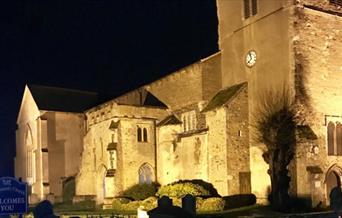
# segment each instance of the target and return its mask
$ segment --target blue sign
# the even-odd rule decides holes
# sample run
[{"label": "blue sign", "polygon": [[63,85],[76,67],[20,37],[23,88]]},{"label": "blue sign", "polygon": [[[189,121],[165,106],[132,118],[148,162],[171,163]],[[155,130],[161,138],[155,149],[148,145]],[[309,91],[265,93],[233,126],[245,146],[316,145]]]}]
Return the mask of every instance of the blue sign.
[{"label": "blue sign", "polygon": [[3,177],[1,178],[0,179],[0,215],[19,214],[23,214],[27,212],[28,205],[27,196],[27,187],[26,183],[23,183],[14,178],[10,177]]}]

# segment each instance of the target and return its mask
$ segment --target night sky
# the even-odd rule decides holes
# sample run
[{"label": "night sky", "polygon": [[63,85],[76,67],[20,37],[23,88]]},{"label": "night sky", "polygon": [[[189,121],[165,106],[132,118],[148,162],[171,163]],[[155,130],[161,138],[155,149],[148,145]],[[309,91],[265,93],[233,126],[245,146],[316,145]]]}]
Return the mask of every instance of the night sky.
[{"label": "night sky", "polygon": [[218,51],[217,40],[217,22],[215,0],[85,0],[1,0],[0,5],[0,116],[0,176],[12,176],[15,151],[15,138],[16,120],[25,84],[38,84],[92,91],[108,94],[118,95],[124,92],[155,80],[167,74]]}]

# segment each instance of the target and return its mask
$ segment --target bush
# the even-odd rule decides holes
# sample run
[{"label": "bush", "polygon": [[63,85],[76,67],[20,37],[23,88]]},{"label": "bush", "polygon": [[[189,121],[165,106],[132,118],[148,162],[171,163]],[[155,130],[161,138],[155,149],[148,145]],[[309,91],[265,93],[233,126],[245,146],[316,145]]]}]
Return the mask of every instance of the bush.
[{"label": "bush", "polygon": [[225,202],[225,209],[230,209],[235,208],[252,205],[256,203],[256,196],[253,194],[238,194],[240,195],[224,196],[223,198]]},{"label": "bush", "polygon": [[120,193],[120,196],[134,200],[143,200],[151,196],[155,196],[157,189],[159,185],[155,183],[151,183],[153,184],[138,184],[134,185]]},{"label": "bush", "polygon": [[156,197],[148,197],[147,199],[143,200],[140,204],[140,206],[143,206],[145,210],[151,210],[157,207],[158,202],[158,198]]},{"label": "bush", "polygon": [[124,205],[124,210],[127,211],[137,211],[138,207],[139,207],[141,202],[139,201],[132,201]]},{"label": "bush", "polygon": [[71,203],[73,200],[74,195],[75,197],[75,178],[73,177],[68,177],[63,183],[63,202],[67,203]]},{"label": "bush", "polygon": [[112,203],[112,209],[116,211],[135,211],[137,210],[139,206],[143,206],[145,210],[150,210],[156,207],[157,207],[157,200],[159,200],[155,197],[150,197],[142,201],[130,201],[126,199],[122,198],[115,198]]},{"label": "bush", "polygon": [[218,193],[214,186],[210,183],[199,179],[194,179],[192,180],[181,180],[171,183],[171,184],[188,183],[196,184],[202,187],[209,192],[209,196],[212,197],[221,197]]},{"label": "bush", "polygon": [[204,199],[200,197],[196,197],[196,211],[199,211],[204,201]]},{"label": "bush", "polygon": [[113,200],[117,200],[122,204],[126,204],[132,201],[131,199],[123,197],[118,197]]},{"label": "bush", "polygon": [[112,205],[112,209],[117,211],[121,211],[123,208],[123,203],[120,202],[120,200],[115,198],[114,200],[113,198]]},{"label": "bush", "polygon": [[182,199],[177,197],[170,197],[172,201],[172,203],[174,206],[178,206],[181,207],[182,205]]},{"label": "bush", "polygon": [[199,206],[198,210],[201,211],[221,211],[223,210],[225,206],[225,202],[223,198],[218,197],[214,197],[212,198],[208,198],[203,200],[203,201]]},{"label": "bush", "polygon": [[121,203],[119,199],[114,199],[112,203],[112,209],[116,211],[136,211],[140,205],[141,202],[139,201],[131,201],[127,203]]},{"label": "bush", "polygon": [[168,185],[160,187],[156,195],[160,197],[163,196],[173,197],[180,198],[184,197],[186,194],[190,194],[196,197],[197,196],[210,196],[210,192],[203,187],[197,184],[194,184],[190,182],[184,182],[180,183],[172,183]]},{"label": "bush", "polygon": [[54,204],[54,210],[57,211],[81,211],[79,210],[86,211],[90,211],[95,210],[96,206],[96,202],[92,200],[86,200],[82,201],[73,203],[68,203],[62,202],[64,203],[58,203]]}]

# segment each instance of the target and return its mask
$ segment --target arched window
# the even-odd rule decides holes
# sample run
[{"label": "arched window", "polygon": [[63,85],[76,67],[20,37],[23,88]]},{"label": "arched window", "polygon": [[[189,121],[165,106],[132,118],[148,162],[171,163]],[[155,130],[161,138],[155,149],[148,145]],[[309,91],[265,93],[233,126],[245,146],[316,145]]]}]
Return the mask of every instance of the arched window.
[{"label": "arched window", "polygon": [[187,124],[188,130],[187,128],[188,131],[192,130],[192,128],[191,124],[192,124],[191,120],[191,116],[188,112],[187,117]]},{"label": "arched window", "polygon": [[342,155],[342,124],[338,122],[336,126],[336,143],[337,151],[337,155]]},{"label": "arched window", "polygon": [[137,141],[140,142],[142,141],[142,130],[139,126],[137,129]]},{"label": "arched window", "polygon": [[192,113],[191,120],[192,118],[192,129],[195,130],[196,130],[197,127],[195,126],[197,126],[196,113],[194,110]]},{"label": "arched window", "polygon": [[143,141],[146,142],[148,141],[148,137],[147,130],[146,128],[143,128]]},{"label": "arched window", "polygon": [[149,164],[145,163],[139,168],[139,184],[144,184],[142,183],[150,184],[152,183],[153,177],[153,170],[151,166]]},{"label": "arched window", "polygon": [[328,155],[334,155],[334,140],[335,124],[333,122],[329,122],[327,129],[327,135],[328,151]]},{"label": "arched window", "polygon": [[30,185],[33,184],[33,183],[35,179],[35,152],[33,146],[33,142],[32,133],[30,128],[28,125],[28,130],[27,130],[25,138],[26,154],[26,174],[28,182]]},{"label": "arched window", "polygon": [[187,125],[186,121],[186,117],[184,114],[182,118],[183,124],[183,130],[184,132],[188,129],[187,128],[186,125],[187,127],[186,123]]}]

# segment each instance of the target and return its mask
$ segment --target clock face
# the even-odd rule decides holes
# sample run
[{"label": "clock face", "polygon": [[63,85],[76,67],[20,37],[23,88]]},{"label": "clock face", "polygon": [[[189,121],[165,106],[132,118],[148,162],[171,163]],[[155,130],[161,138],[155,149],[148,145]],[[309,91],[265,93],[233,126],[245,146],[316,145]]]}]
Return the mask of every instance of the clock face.
[{"label": "clock face", "polygon": [[257,56],[255,51],[252,50],[248,52],[246,56],[246,60],[244,61],[246,61],[246,65],[249,67],[251,67],[255,65]]}]

